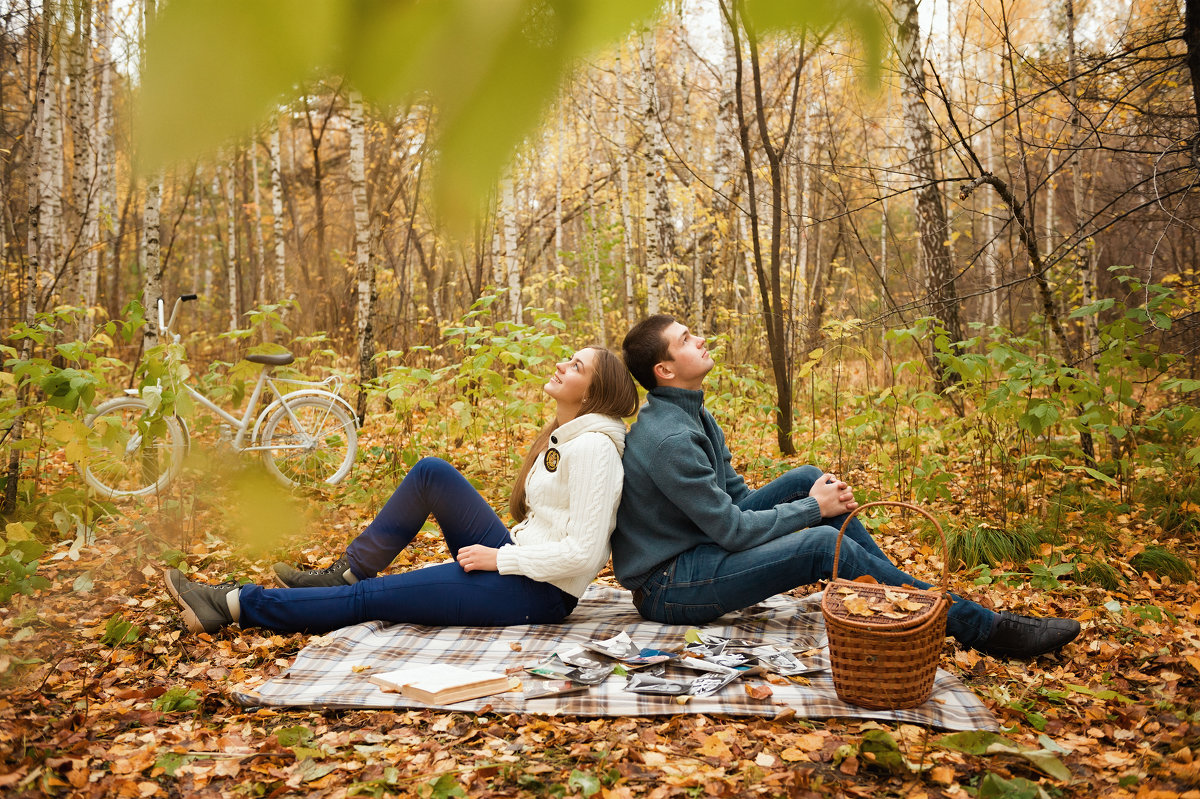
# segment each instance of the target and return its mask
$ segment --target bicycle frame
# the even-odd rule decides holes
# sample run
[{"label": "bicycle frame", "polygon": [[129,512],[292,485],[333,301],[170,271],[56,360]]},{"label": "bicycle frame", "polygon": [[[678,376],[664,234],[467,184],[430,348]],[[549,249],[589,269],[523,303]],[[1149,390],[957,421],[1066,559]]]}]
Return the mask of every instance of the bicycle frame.
[{"label": "bicycle frame", "polygon": [[[269,376],[270,367],[264,366],[261,371],[240,419],[215,403],[192,386],[185,383],[183,387],[189,395],[210,411],[230,424],[236,431],[231,444],[236,451],[258,451],[265,448],[246,444],[247,435],[252,429],[257,432],[258,424],[251,428],[251,422],[265,386],[269,387],[277,403],[286,410],[293,422],[300,428],[300,423],[292,413],[287,401],[288,394],[280,391],[276,381]],[[331,377],[323,381],[317,382],[311,381],[283,380],[277,381],[312,387],[319,387],[336,395],[339,387],[336,378]],[[265,415],[274,404],[260,413],[260,417]],[[273,449],[285,449],[290,448],[277,445]],[[301,444],[291,448],[302,449]]]},{"label": "bicycle frame", "polygon": [[[203,406],[237,430],[231,444],[234,449],[241,452],[260,451],[268,448],[252,445],[264,417],[276,406],[284,408],[292,422],[299,428],[304,428],[290,408],[287,398],[292,392],[283,393],[279,388],[277,382],[289,383],[331,393],[331,403],[340,402],[353,412],[349,405],[338,396],[340,382],[336,376],[329,377],[322,381],[308,381],[289,379],[274,380],[270,377],[271,365],[262,364],[257,380],[240,419],[215,403],[191,385],[183,382],[182,387]],[[177,343],[180,338],[172,329],[182,298],[176,300],[169,321],[164,321],[164,302],[160,298],[158,302],[159,332],[172,336]],[[264,391],[264,386],[268,386],[276,399],[260,413],[256,422],[251,429],[251,419]],[[306,449],[304,444],[290,446],[275,445],[272,449]],[[247,433],[253,430],[251,446],[246,444]]]}]

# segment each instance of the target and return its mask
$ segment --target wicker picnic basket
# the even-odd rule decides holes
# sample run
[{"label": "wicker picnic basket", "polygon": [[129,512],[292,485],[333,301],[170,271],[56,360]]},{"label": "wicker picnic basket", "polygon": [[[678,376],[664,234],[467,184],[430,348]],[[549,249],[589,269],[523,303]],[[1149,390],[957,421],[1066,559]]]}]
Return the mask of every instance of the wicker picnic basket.
[{"label": "wicker picnic basket", "polygon": [[838,563],[843,536],[851,518],[867,508],[888,505],[911,509],[932,520],[946,550],[946,540],[940,524],[927,512],[911,504],[893,501],[865,503],[849,514],[839,533],[834,555],[831,580],[824,592],[822,608],[828,636],[833,682],[838,696],[843,701],[871,709],[901,709],[915,707],[925,702],[931,695],[939,654],[944,643],[948,607],[948,557],[944,557],[941,591],[838,579]]}]

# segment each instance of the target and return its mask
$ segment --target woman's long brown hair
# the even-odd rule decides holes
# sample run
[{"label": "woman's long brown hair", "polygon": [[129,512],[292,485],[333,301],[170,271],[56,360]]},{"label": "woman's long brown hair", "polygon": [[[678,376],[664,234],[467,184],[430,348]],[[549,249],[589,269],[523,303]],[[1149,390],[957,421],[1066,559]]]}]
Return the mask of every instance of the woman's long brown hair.
[{"label": "woman's long brown hair", "polygon": [[[592,349],[596,354],[592,369],[591,381],[586,395],[587,403],[579,413],[599,413],[618,419],[634,416],[638,407],[637,391],[629,371],[618,356],[606,348],[593,345],[583,349]],[[524,520],[528,512],[525,494],[525,485],[528,474],[536,460],[547,448],[550,437],[559,425],[555,418],[542,429],[525,458],[517,475],[510,499],[510,513],[517,522]]]}]

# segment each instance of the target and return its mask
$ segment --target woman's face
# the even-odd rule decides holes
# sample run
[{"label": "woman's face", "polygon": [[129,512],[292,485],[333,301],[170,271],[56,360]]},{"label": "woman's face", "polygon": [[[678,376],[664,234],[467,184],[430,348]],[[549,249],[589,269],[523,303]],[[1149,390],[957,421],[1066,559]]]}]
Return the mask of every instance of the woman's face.
[{"label": "woman's face", "polygon": [[574,354],[569,360],[558,363],[554,373],[544,387],[545,392],[557,401],[561,409],[573,409],[577,411],[581,408],[590,388],[596,355],[594,349],[586,348]]}]

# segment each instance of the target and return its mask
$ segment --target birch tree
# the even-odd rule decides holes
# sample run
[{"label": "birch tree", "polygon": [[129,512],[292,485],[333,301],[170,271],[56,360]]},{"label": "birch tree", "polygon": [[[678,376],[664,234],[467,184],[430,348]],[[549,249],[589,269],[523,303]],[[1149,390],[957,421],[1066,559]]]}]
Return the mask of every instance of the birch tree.
[{"label": "birch tree", "polygon": [[283,221],[284,210],[279,128],[277,123],[272,126],[269,138],[271,195],[272,199],[272,221],[274,264],[273,283],[274,300],[285,300],[288,296],[288,288],[286,280],[286,254]]},{"label": "birch tree", "polygon": [[373,317],[376,283],[374,266],[371,260],[371,222],[366,181],[364,115],[363,101],[360,93],[352,89],[348,94],[350,147],[349,158],[349,173],[353,200],[356,286],[356,342],[358,362],[359,386],[356,409],[360,421],[365,418],[367,396],[365,383],[374,378],[374,336]]},{"label": "birch tree", "polygon": [[672,224],[672,212],[667,180],[666,141],[661,121],[655,64],[656,44],[655,28],[643,28],[641,36],[641,64],[642,118],[646,141],[646,170],[644,213],[644,232],[646,243],[646,292],[647,314],[658,314],[661,304],[670,302],[669,285],[667,274],[674,252],[674,228]]},{"label": "birch tree", "polygon": [[[927,303],[953,343],[963,339],[954,269],[947,241],[950,233],[942,194],[939,188],[930,121],[924,98],[926,87],[916,0],[893,0],[894,14],[897,20],[896,48],[900,64],[902,86],[901,95],[903,134],[915,204],[918,237],[926,284]],[[930,362],[939,380],[944,382],[950,376],[944,375],[939,363],[934,359]]]},{"label": "birch tree", "polygon": [[514,165],[501,182],[501,202],[498,210],[500,217],[498,224],[503,229],[503,284],[508,289],[509,311],[509,320],[516,324],[520,324],[522,320],[522,293],[520,263],[517,241],[517,197]]},{"label": "birch tree", "polygon": [[631,194],[629,165],[631,152],[628,142],[628,118],[626,100],[626,88],[621,48],[618,49],[614,65],[614,77],[616,85],[616,105],[615,110],[617,137],[616,155],[619,193],[617,204],[620,212],[622,265],[624,296],[623,309],[627,326],[632,327],[636,317],[633,252],[630,245],[633,234],[633,224],[630,210]]},{"label": "birch tree", "polygon": [[[156,343],[159,332],[156,308],[159,300],[163,298],[163,268],[160,249],[161,241],[161,201],[163,173],[158,170],[148,177],[142,211],[142,225],[141,256],[143,280],[143,303],[148,321],[144,329],[144,346],[148,348]],[[143,0],[143,19],[147,27],[154,21],[157,0]],[[144,74],[146,68],[144,47],[141,61]]]},{"label": "birch tree", "polygon": [[[42,245],[43,196],[42,184],[47,163],[42,153],[47,144],[42,139],[49,113],[50,89],[48,84],[52,74],[51,29],[53,22],[53,4],[46,3],[37,41],[37,75],[33,89],[34,104],[26,138],[28,150],[27,168],[26,239],[25,267],[22,284],[21,319],[28,325],[34,325],[39,291]],[[0,507],[0,513],[8,514],[15,511],[20,480],[22,447],[18,446],[24,435],[25,409],[29,391],[27,383],[20,383],[17,389],[12,411],[13,421],[7,432],[9,455],[6,467],[5,492]],[[33,339],[27,336],[21,340],[19,360],[28,361],[32,354]]]}]

